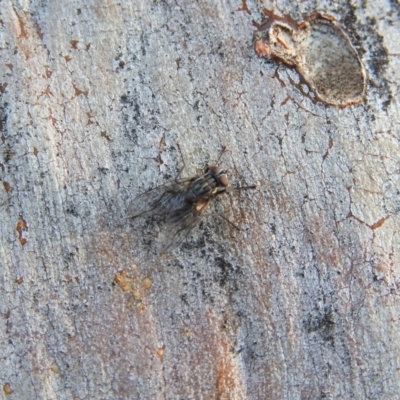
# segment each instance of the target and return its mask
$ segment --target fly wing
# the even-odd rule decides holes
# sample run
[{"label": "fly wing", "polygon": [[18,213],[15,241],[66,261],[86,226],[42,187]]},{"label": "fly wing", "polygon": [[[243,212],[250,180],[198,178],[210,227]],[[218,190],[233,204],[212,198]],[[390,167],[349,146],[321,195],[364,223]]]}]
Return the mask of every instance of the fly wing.
[{"label": "fly wing", "polygon": [[163,245],[160,251],[161,254],[169,252],[176,247],[186,238],[187,238],[190,232],[198,222],[209,204],[210,200],[198,204],[188,203],[183,207],[168,215],[168,223],[166,226],[165,236]]},{"label": "fly wing", "polygon": [[165,185],[159,186],[137,196],[128,207],[127,212],[129,218],[134,218],[149,215],[158,215],[167,214],[181,208],[185,205],[185,194],[193,179],[193,178],[178,180]]}]

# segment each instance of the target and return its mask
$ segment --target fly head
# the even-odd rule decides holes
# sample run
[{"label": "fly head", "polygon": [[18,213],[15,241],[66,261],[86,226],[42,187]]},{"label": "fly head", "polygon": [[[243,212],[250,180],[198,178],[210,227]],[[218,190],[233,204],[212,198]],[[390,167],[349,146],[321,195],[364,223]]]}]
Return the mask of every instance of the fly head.
[{"label": "fly head", "polygon": [[212,176],[216,181],[218,185],[218,186],[226,188],[229,184],[228,178],[227,175],[227,171],[221,170],[221,172],[218,166],[219,165],[212,165],[207,168],[207,172],[208,170]]}]

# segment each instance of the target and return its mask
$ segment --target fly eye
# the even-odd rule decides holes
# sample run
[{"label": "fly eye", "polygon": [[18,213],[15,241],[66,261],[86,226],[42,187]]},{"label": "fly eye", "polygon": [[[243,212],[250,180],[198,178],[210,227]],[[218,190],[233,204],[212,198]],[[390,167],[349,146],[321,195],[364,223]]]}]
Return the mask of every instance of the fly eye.
[{"label": "fly eye", "polygon": [[228,186],[229,182],[228,183],[228,178],[226,174],[222,174],[218,177],[218,181],[221,186],[226,187]]},{"label": "fly eye", "polygon": [[213,175],[216,175],[219,171],[219,167],[216,165],[211,165],[213,166],[209,166],[208,169]]}]

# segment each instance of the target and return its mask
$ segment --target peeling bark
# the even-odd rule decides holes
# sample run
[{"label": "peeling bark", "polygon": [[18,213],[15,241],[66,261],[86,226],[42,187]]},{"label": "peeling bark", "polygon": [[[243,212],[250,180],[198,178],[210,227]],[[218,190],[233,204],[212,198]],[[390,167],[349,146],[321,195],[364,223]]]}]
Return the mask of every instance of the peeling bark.
[{"label": "peeling bark", "polygon": [[[1,2],[0,128],[1,314],[0,322],[1,352],[0,382],[4,397],[12,399],[351,399],[397,399],[399,395],[399,248],[400,178],[399,98],[400,16],[395,2],[328,3],[323,11],[333,16],[347,31],[369,75],[365,102],[341,109],[316,102],[293,69],[257,58],[252,45],[253,20],[260,22],[261,10],[269,5],[248,1],[219,2],[123,1],[117,3],[104,1]],[[233,186],[258,183],[258,191],[235,191],[220,197],[183,244],[168,255],[159,256],[155,251],[162,225],[147,218],[131,224],[126,213],[135,195],[175,178],[183,164],[176,142],[180,143],[186,167],[182,174],[188,177],[215,160],[224,144],[230,149],[222,160]],[[277,11],[298,21],[322,7],[321,2],[274,2]],[[241,228],[241,233],[215,213],[221,213]]]}]

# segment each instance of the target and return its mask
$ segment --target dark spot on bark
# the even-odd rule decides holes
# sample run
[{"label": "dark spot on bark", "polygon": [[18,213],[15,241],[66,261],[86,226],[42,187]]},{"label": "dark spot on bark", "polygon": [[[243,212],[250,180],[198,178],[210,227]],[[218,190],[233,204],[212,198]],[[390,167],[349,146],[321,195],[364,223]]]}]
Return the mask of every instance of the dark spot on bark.
[{"label": "dark spot on bark", "polygon": [[306,330],[310,334],[315,333],[319,335],[324,342],[328,342],[333,344],[334,340],[335,326],[335,316],[333,311],[329,306],[323,310],[317,310],[309,314],[308,318],[303,321],[303,324]]},{"label": "dark spot on bark", "polygon": [[73,215],[74,217],[78,217],[79,215],[79,213],[78,213],[75,205],[72,205],[68,207],[67,206],[66,213]]},{"label": "dark spot on bark", "polygon": [[4,150],[3,156],[4,158],[4,162],[8,162],[12,159],[15,154],[15,152],[12,148],[8,147]]},{"label": "dark spot on bark", "polygon": [[132,98],[131,100],[128,96],[128,95],[125,94],[120,97],[120,99],[121,103],[125,104],[129,104],[131,107],[133,104]]},{"label": "dark spot on bark", "polygon": [[215,269],[214,278],[218,283],[222,287],[230,289],[234,291],[238,291],[238,280],[242,273],[240,267],[235,267],[223,257],[219,256],[214,258],[214,263]]},{"label": "dark spot on bark", "polygon": [[[8,103],[4,103],[3,106],[0,107],[0,132],[4,133],[8,132],[6,128],[8,115],[7,109],[8,107]],[[5,139],[3,135],[2,136],[3,143],[5,140]]]}]

